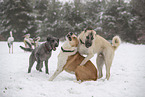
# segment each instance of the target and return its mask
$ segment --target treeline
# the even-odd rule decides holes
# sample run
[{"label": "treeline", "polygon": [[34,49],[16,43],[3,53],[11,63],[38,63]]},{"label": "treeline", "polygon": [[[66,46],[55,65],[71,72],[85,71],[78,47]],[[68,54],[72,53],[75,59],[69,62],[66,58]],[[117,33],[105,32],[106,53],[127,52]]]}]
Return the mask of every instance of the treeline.
[{"label": "treeline", "polygon": [[29,33],[30,33],[32,38],[33,37],[40,36],[43,40],[47,37],[48,33],[59,38],[61,38],[65,36],[68,32],[74,32],[78,34],[82,31],[88,26],[91,26],[97,33],[98,34],[109,40],[115,35],[119,35],[120,36],[122,40],[133,43],[145,43],[145,0],[133,0],[129,3],[125,3],[124,1],[120,0],[87,0],[89,1],[81,0],[74,0],[74,2],[67,2],[63,3],[57,0],[4,0],[0,2],[0,40],[6,40],[9,35],[9,32],[12,31],[14,35],[15,40],[18,41],[22,41],[23,39],[22,35]]}]

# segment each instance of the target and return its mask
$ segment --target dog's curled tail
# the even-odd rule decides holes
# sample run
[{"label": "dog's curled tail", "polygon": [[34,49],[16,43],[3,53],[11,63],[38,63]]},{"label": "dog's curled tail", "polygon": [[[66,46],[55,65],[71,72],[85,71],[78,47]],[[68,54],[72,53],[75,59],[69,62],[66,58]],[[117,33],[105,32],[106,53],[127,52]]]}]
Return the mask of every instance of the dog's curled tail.
[{"label": "dog's curled tail", "polygon": [[25,51],[33,52],[31,51],[34,49],[30,48],[25,48],[21,46],[18,46]]},{"label": "dog's curled tail", "polygon": [[114,47],[115,51],[121,43],[121,40],[119,36],[114,36],[112,40],[112,46]]}]

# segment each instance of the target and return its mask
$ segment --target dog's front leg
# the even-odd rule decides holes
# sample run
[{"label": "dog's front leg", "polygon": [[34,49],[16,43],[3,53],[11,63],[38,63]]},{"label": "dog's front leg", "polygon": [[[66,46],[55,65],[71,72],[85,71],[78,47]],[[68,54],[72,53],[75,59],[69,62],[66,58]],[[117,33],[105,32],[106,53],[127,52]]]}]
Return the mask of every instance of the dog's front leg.
[{"label": "dog's front leg", "polygon": [[60,74],[63,70],[63,66],[59,66],[61,67],[57,67],[57,69],[53,75],[49,78],[49,81],[52,81],[55,77],[56,79],[56,76]]},{"label": "dog's front leg", "polygon": [[92,53],[90,55],[89,53],[85,59],[84,57],[84,59],[81,63],[80,65],[83,65],[95,55]]},{"label": "dog's front leg", "polygon": [[42,72],[42,69],[41,69],[43,66],[43,61],[38,60],[37,62],[36,69],[37,70],[41,72]]},{"label": "dog's front leg", "polygon": [[41,68],[43,67],[43,61],[40,60],[40,56],[39,53],[36,53],[36,58],[37,62],[36,69],[37,70],[41,72],[42,72]]},{"label": "dog's front leg", "polygon": [[13,42],[12,44],[12,54],[13,52]]},{"label": "dog's front leg", "polygon": [[46,60],[45,63],[45,68],[46,74],[49,74],[48,65],[48,60]]},{"label": "dog's front leg", "polygon": [[32,72],[31,71],[31,69],[35,61],[35,57],[33,55],[33,51],[29,58],[29,64],[28,73]]}]

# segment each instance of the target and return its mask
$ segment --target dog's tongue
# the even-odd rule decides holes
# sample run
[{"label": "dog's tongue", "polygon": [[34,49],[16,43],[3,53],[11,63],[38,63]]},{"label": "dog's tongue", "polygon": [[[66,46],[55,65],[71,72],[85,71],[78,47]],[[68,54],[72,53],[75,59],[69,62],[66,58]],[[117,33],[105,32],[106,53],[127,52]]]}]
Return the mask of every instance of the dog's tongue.
[{"label": "dog's tongue", "polygon": [[54,52],[56,49],[54,46],[53,48]]}]

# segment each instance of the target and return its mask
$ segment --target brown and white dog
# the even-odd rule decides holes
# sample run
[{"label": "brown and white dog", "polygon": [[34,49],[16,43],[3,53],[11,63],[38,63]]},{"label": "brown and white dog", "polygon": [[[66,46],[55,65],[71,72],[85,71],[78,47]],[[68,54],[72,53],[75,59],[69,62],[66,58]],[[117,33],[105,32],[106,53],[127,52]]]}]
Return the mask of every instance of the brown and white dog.
[{"label": "brown and white dog", "polygon": [[84,58],[84,57],[80,55],[77,51],[77,47],[79,42],[77,36],[72,33],[69,33],[66,38],[66,40],[62,47],[61,46],[61,50],[58,56],[58,62],[57,69],[53,75],[49,78],[49,81],[51,81],[59,74],[64,70],[70,73],[72,73],[76,75],[77,80],[85,81],[88,80],[97,80],[97,70],[91,61],[89,61],[83,66],[79,66],[82,61]]},{"label": "brown and white dog", "polygon": [[121,42],[120,38],[117,36],[113,37],[112,42],[112,44],[107,41],[107,40],[100,36],[96,34],[96,32],[89,27],[85,31],[81,32],[79,36],[78,37],[79,41],[78,50],[80,54],[84,54],[88,56],[82,61],[80,65],[83,65],[89,60],[97,53],[97,60],[96,58],[97,67],[99,71],[99,78],[103,77],[102,70],[103,65],[105,64],[106,68],[106,77],[108,81],[110,77],[110,70],[112,62],[114,57],[114,53],[116,49],[117,49]]},{"label": "brown and white dog", "polygon": [[[30,34],[27,34],[23,36],[24,38],[25,49],[26,48],[32,48],[32,43],[33,39],[31,37],[30,39]],[[28,46],[28,44],[29,44],[29,45]]]},{"label": "brown and white dog", "polygon": [[77,81],[88,81],[92,80],[96,81],[98,77],[97,74],[97,70],[95,66],[94,65],[90,60],[85,63],[85,65],[81,66],[80,67],[80,63],[85,59],[83,58],[86,58],[81,55],[80,54],[78,51],[75,55],[69,56],[67,62],[64,67],[63,69],[68,72],[73,72],[71,71],[75,72],[76,77]]}]

